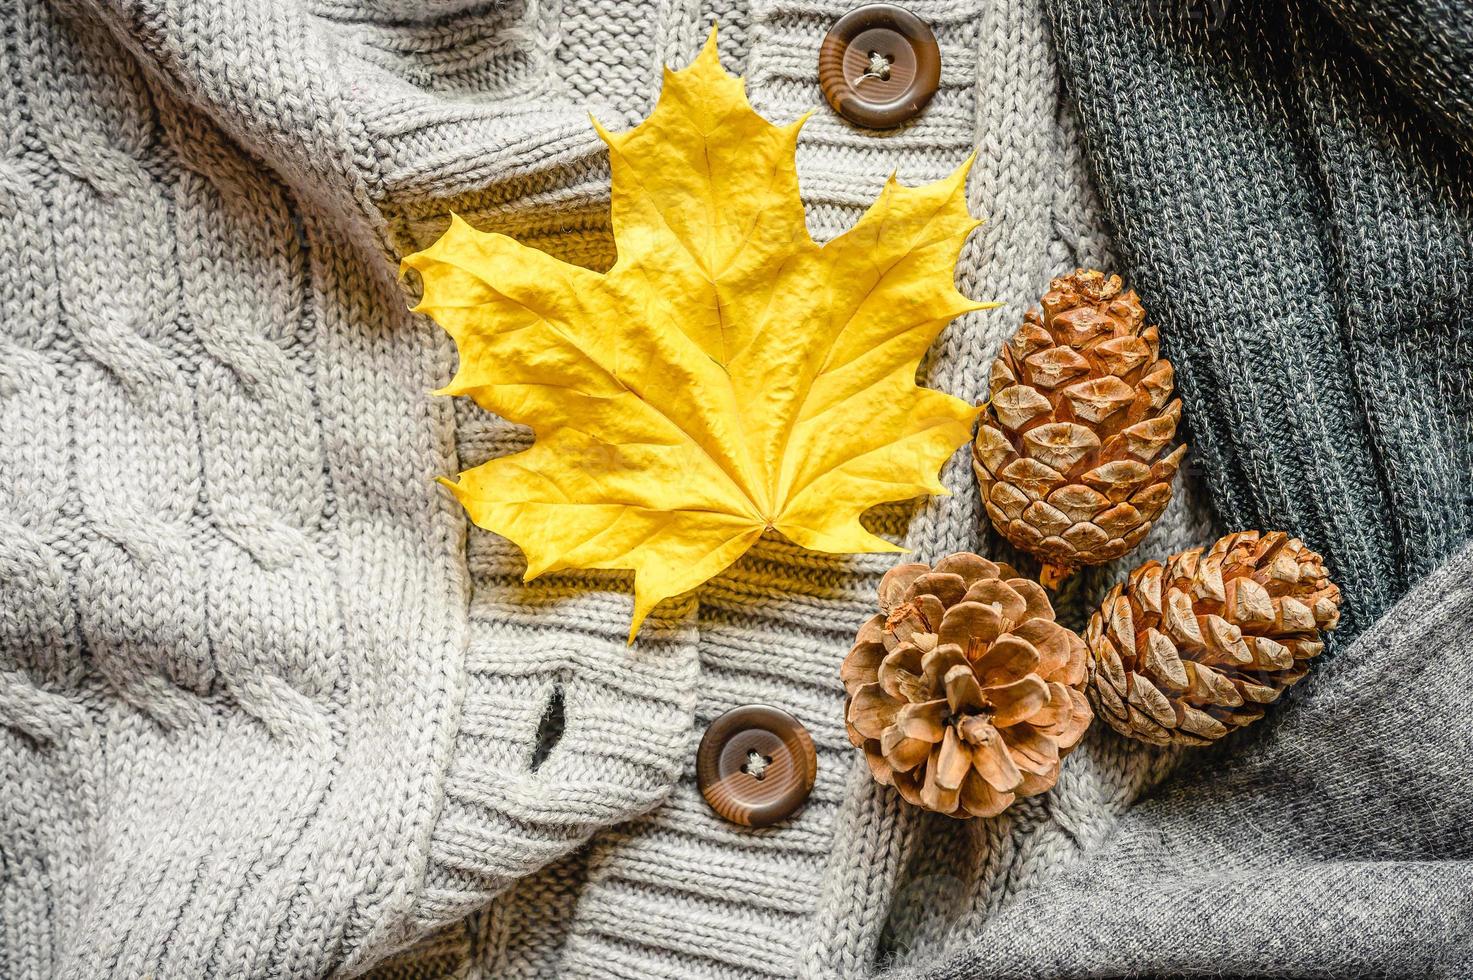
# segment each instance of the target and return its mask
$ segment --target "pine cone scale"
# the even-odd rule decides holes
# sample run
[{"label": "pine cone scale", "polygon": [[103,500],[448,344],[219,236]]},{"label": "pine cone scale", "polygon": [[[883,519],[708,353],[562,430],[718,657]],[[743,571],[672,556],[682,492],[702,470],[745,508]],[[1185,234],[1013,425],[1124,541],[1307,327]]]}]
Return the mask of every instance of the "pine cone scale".
[{"label": "pine cone scale", "polygon": [[1156,327],[1145,325],[1145,313],[1134,293],[1122,291],[1119,278],[1083,270],[1058,278],[1005,347],[990,372],[988,412],[979,425],[973,448],[974,466],[988,518],[1011,543],[1044,559],[1046,579],[1056,582],[1078,565],[1101,563],[1123,555],[1141,541],[1167,505],[1184,446],[1163,456],[1178,427],[1181,403],[1171,400],[1175,372],[1160,356]]},{"label": "pine cone scale", "polygon": [[974,726],[978,731],[963,734],[962,738],[972,746],[972,763],[983,780],[997,793],[1010,793],[1022,781],[1022,774],[996,729],[984,722]]},{"label": "pine cone scale", "polygon": [[863,626],[841,672],[849,695],[845,718],[852,743],[863,747],[873,775],[910,802],[959,817],[995,815],[1021,795],[1044,792],[1057,780],[1059,759],[1075,746],[1094,715],[1082,690],[1087,676],[1087,651],[1081,639],[1057,624],[1046,593],[1037,583],[1022,579],[1011,569],[972,555],[953,555],[932,567],[909,565],[892,570],[880,585],[881,612]]},{"label": "pine cone scale", "polygon": [[1089,693],[1099,716],[1123,734],[1154,743],[1205,744],[1263,716],[1265,708],[1307,673],[1308,661],[1323,650],[1321,635],[1337,626],[1340,591],[1329,579],[1319,556],[1288,535],[1246,532],[1222,538],[1208,550],[1196,549],[1138,567],[1125,584],[1114,587],[1091,619],[1085,640],[1091,651]]},{"label": "pine cone scale", "polygon": [[1018,726],[1020,729],[1009,746],[1010,755],[1019,769],[1035,775],[1044,775],[1056,770],[1060,757],[1060,748],[1057,740],[1051,739],[1029,726]]}]

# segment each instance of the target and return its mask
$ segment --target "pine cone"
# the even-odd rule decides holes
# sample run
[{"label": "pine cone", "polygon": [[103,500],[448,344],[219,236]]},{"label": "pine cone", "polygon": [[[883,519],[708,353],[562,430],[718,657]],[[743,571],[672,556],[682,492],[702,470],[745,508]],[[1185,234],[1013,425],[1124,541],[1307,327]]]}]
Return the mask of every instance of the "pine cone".
[{"label": "pine cone", "polygon": [[1051,789],[1059,775],[1059,760],[1077,744],[1093,717],[1083,690],[1087,675],[1087,649],[1076,633],[1054,622],[1054,612],[1042,586],[971,553],[945,557],[934,567],[908,563],[889,570],[879,589],[882,611],[863,626],[840,671],[849,695],[845,717],[851,742],[864,749],[874,777],[882,784],[893,785],[908,802],[956,817],[996,815],[1017,799]]},{"label": "pine cone", "polygon": [[1086,639],[1091,651],[1090,694],[1098,713],[1120,733],[1151,743],[1206,744],[1262,717],[1266,707],[1308,672],[1309,661],[1324,649],[1320,633],[1334,629],[1339,619],[1340,590],[1328,577],[1320,556],[1286,533],[1248,531],[1222,537],[1204,554],[1200,547],[1171,557],[1165,566],[1152,560],[1134,571],[1125,585],[1116,585],[1090,620]]},{"label": "pine cone", "polygon": [[1162,451],[1174,438],[1181,411],[1180,402],[1172,399],[1174,368],[1159,355],[1158,327],[1145,325],[1145,312],[1133,291],[1122,292],[1120,277],[1082,270],[1055,280],[991,367],[990,399],[973,444],[973,462],[986,510],[995,527],[1011,544],[1044,560],[1044,584],[1055,585],[1079,566],[1106,562],[1128,553],[1143,539],[1172,496],[1172,480],[1187,449],[1181,445],[1161,459]]}]

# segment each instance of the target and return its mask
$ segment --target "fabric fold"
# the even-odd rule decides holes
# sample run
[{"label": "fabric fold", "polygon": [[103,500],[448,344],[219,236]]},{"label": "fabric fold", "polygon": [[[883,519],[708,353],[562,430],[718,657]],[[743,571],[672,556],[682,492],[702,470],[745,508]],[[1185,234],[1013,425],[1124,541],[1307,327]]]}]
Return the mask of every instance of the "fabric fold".
[{"label": "fabric fold", "polygon": [[1380,66],[1394,83],[1458,138],[1466,151],[1473,152],[1473,43],[1473,11],[1464,4],[1453,2],[1417,2],[1409,0],[1324,0],[1323,7]]},{"label": "fabric fold", "polygon": [[1291,976],[1461,976],[1473,948],[1473,832],[1465,816],[1473,800],[1473,775],[1464,762],[1473,747],[1473,717],[1461,702],[1473,680],[1473,547],[1456,555],[1334,659],[1321,665],[1269,718],[1194,759],[1122,819],[1112,836],[1094,845],[1075,865],[1024,891],[954,951],[923,968],[886,974],[887,978],[1287,975]]}]

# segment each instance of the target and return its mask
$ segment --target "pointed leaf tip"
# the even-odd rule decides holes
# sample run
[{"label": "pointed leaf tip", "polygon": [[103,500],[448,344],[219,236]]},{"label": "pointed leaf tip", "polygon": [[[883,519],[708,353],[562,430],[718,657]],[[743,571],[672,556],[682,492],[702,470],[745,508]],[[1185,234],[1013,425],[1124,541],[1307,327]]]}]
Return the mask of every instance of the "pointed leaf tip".
[{"label": "pointed leaf tip", "polygon": [[694,73],[695,76],[730,78],[734,77],[724,69],[720,59],[718,40],[718,28],[714,23],[699,52],[686,68],[676,74]]}]

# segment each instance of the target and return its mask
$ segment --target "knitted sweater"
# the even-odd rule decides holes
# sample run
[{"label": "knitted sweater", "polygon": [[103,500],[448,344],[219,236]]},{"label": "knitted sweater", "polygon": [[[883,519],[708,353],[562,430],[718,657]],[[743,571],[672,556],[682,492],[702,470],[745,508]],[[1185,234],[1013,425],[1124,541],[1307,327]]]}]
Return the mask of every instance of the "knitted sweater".
[{"label": "knitted sweater", "polygon": [[[653,104],[661,64],[687,61],[715,18],[728,68],[745,72],[758,110],[784,121],[817,104],[816,46],[844,4],[766,0],[615,8],[593,3],[110,3],[96,5],[20,0],[6,9],[0,96],[0,248],[7,251],[0,375],[0,720],[4,720],[0,972],[7,976],[313,976],[380,968],[386,976],[850,976],[932,945],[1101,832],[1168,760],[1099,734],[1072,757],[1056,790],[993,821],[964,824],[917,814],[871,781],[844,738],[837,668],[889,559],[817,556],[772,538],[703,590],[662,607],[627,650],[628,579],[564,573],[524,586],[517,550],[473,528],[431,479],[524,445],[528,436],[470,406],[425,395],[450,375],[454,352],[436,327],[410,315],[392,273],[398,256],[435,238],[451,209],[575,262],[608,265],[607,162],[586,118],[590,106],[607,127],[632,124]],[[1058,89],[1042,10],[1034,3],[924,0],[911,6],[935,28],[944,62],[941,90],[920,120],[893,133],[860,132],[824,111],[805,128],[798,165],[814,235],[827,239],[853,221],[893,169],[910,182],[939,178],[977,147],[970,203],[991,222],[966,248],[958,275],[966,292],[1008,305],[958,320],[937,345],[929,382],[976,399],[995,349],[1054,272],[1108,260]],[[705,723],[728,707],[757,700],[789,709],[818,743],[819,782],[798,816],[761,832],[724,825],[694,790],[693,749]],[[877,511],[875,525],[927,557],[981,546],[975,493],[961,455],[944,473],[954,496]],[[1181,501],[1147,545],[1152,554],[1207,539],[1205,518]],[[1081,577],[1061,600],[1074,618],[1108,571]]]},{"label": "knitted sweater", "polygon": [[[0,45],[0,310],[0,977],[306,977],[380,970],[385,977],[846,977],[921,960],[1107,839],[1121,814],[1175,759],[1096,730],[1066,764],[1058,788],[988,821],[959,822],[909,809],[871,779],[844,736],[837,668],[888,558],[816,556],[769,538],[708,587],[661,607],[627,651],[627,578],[574,572],[523,585],[518,551],[466,523],[433,479],[526,444],[526,432],[427,392],[451,375],[454,351],[433,325],[412,316],[393,272],[397,257],[436,238],[450,209],[572,261],[608,265],[607,164],[586,112],[613,128],[633,124],[653,103],[662,63],[685,63],[718,20],[726,66],[745,73],[756,108],[781,122],[818,105],[818,41],[847,4],[832,0],[515,1],[12,0]],[[1145,100],[1156,75],[1108,62],[1104,14],[1061,0],[1052,5],[1097,168],[1135,275],[1166,319],[1209,478],[1232,521],[1299,530],[1328,552],[1363,625],[1467,533],[1467,349],[1466,169],[1446,136],[1368,141],[1388,129],[1339,95],[1371,69],[1310,55],[1333,31],[1298,31],[1323,157],[1261,134],[1290,97],[1243,74],[1211,129],[1151,116],[1148,187],[1119,146],[1135,102],[1104,112],[1112,86]],[[912,0],[941,43],[942,87],[924,115],[897,131],[871,134],[821,110],[803,132],[797,163],[814,235],[824,240],[851,224],[894,168],[911,183],[941,177],[977,148],[970,203],[989,222],[963,252],[958,279],[968,294],[1006,305],[953,323],[928,362],[929,384],[975,400],[994,352],[1054,272],[1110,260],[1060,87],[1041,0]],[[720,822],[694,790],[694,745],[710,718],[748,700],[790,709],[818,743],[819,785],[795,818],[755,832]],[[929,558],[987,543],[964,456],[943,473],[953,497],[876,510],[875,526]],[[1210,207],[1202,133],[1257,156],[1233,208]],[[1185,492],[1133,562],[1211,539],[1208,519]],[[1227,64],[1294,75],[1252,19],[1222,42]],[[1443,244],[1431,261],[1370,234],[1392,199],[1404,229]],[[1134,218],[1155,203],[1182,228],[1225,227],[1231,234],[1156,239]],[[1060,597],[1071,623],[1118,568],[1078,575]],[[1252,180],[1321,173],[1336,193],[1285,183],[1256,210]],[[1195,46],[1143,48],[1190,78],[1203,78]],[[1412,92],[1456,115],[1458,88],[1421,83]],[[1215,280],[1216,243],[1259,262]],[[1362,215],[1359,223],[1311,224],[1326,199]],[[1359,169],[1367,148],[1418,168]]]}]

